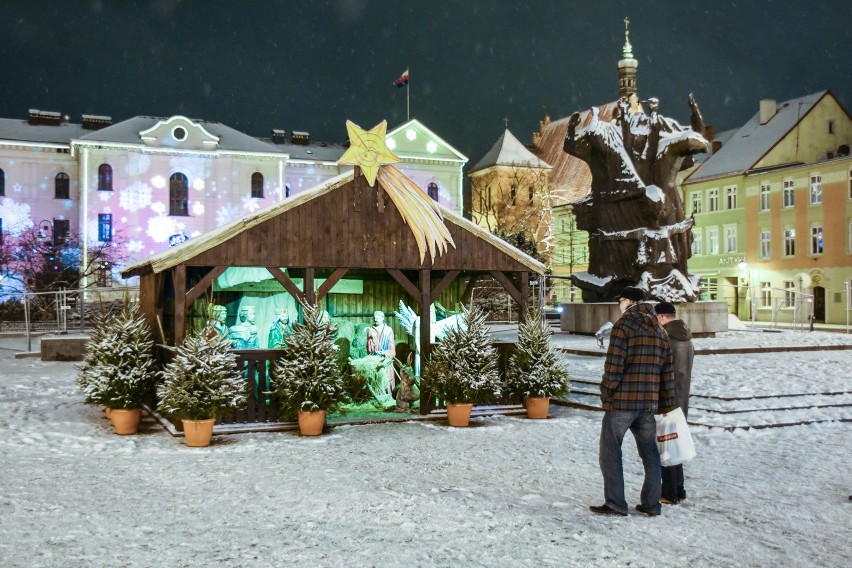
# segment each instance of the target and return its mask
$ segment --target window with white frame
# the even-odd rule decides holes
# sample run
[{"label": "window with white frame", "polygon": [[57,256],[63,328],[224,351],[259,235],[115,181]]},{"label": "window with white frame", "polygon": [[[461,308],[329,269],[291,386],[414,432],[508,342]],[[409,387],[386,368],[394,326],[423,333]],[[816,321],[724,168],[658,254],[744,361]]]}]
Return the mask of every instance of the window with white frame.
[{"label": "window with white frame", "polygon": [[726,209],[737,209],[737,186],[729,186],[725,188],[726,204]]},{"label": "window with white frame", "polygon": [[771,307],[771,282],[765,281],[760,283],[760,307]]},{"label": "window with white frame", "polygon": [[[701,192],[692,192],[691,195],[692,210],[692,214],[700,214],[702,211],[702,196]],[[850,172],[850,188],[852,188],[852,172]],[[850,194],[852,197],[852,190],[850,190]]]},{"label": "window with white frame", "polygon": [[812,175],[810,178],[810,204],[818,204],[822,203],[822,184],[821,175]]},{"label": "window with white frame", "polygon": [[737,252],[737,225],[725,225],[725,249],[726,253],[732,253]]},{"label": "window with white frame", "polygon": [[783,180],[783,205],[785,208],[794,207],[794,189],[795,189],[793,180]]},{"label": "window with white frame", "polygon": [[815,225],[811,227],[811,231],[810,252],[813,255],[819,255],[823,254],[823,230],[822,226]]},{"label": "window with white frame", "polygon": [[718,211],[719,207],[719,190],[715,188],[708,190],[708,211],[712,212],[714,211]]},{"label": "window with white frame", "polygon": [[794,307],[795,303],[795,281],[783,281],[784,295],[784,307]]},{"label": "window with white frame", "polygon": [[702,279],[702,288],[706,291],[707,295],[710,300],[716,300],[718,295],[718,279],[714,277]]},{"label": "window with white frame", "polygon": [[760,258],[766,259],[771,257],[771,231],[763,229],[765,230],[761,230],[760,237]]},{"label": "window with white frame", "polygon": [[693,256],[697,256],[702,254],[702,233],[700,229],[693,228],[692,232],[693,238],[691,250]]},{"label": "window with white frame", "polygon": [[791,257],[795,255],[795,229],[791,227],[784,228],[784,257]]},{"label": "window with white frame", "polygon": [[770,209],[770,183],[762,183],[760,186],[760,211],[766,211]]},{"label": "window with white frame", "polygon": [[707,254],[714,255],[719,255],[719,231],[718,227],[709,227],[706,229],[707,245]]}]

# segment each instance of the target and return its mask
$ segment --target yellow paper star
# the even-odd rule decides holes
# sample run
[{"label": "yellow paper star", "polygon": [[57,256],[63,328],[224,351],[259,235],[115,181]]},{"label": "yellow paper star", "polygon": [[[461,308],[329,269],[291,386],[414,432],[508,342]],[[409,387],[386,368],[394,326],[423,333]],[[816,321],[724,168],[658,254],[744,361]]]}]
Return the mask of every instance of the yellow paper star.
[{"label": "yellow paper star", "polygon": [[387,122],[383,121],[367,132],[352,121],[347,121],[346,125],[349,137],[350,145],[338,163],[359,166],[370,186],[374,186],[379,169],[382,165],[395,163],[401,160],[393,154],[387,146],[385,142]]}]

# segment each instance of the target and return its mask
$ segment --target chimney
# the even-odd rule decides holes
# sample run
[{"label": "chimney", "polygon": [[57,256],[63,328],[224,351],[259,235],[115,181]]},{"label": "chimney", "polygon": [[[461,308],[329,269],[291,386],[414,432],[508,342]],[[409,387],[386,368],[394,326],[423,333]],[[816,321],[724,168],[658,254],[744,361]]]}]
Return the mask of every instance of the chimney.
[{"label": "chimney", "polygon": [[721,141],[717,140],[713,140],[711,144],[712,151],[712,155],[716,153],[721,149],[722,145]]},{"label": "chimney", "polygon": [[281,129],[272,129],[272,139],[273,143],[278,144],[286,144],[286,131]]},{"label": "chimney", "polygon": [[760,102],[760,125],[765,125],[773,118],[776,113],[776,109],[777,107],[775,99],[761,99]]},{"label": "chimney", "polygon": [[60,112],[44,111],[36,109],[29,109],[28,123],[32,125],[53,125],[57,126],[61,124],[62,117]]},{"label": "chimney", "polygon": [[112,118],[108,116],[82,114],[82,127],[87,130],[98,130],[103,128],[112,124]]},{"label": "chimney", "polygon": [[292,143],[300,145],[308,145],[310,140],[310,135],[308,132],[300,131],[293,131],[291,137]]}]

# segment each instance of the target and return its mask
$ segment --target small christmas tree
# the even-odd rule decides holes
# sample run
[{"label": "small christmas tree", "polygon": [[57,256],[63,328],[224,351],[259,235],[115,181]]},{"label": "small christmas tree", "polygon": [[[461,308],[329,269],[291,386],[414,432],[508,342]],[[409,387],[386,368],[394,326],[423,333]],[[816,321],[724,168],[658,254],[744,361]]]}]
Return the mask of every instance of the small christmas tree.
[{"label": "small christmas tree", "polygon": [[337,359],[337,351],[334,341],[336,337],[336,329],[328,317],[323,317],[319,309],[313,306],[303,305],[303,324],[295,323],[293,335],[289,337],[282,356],[276,363],[274,374],[274,388],[280,400],[284,413],[292,417],[300,411],[314,412],[319,410],[332,411],[338,407],[345,397],[344,381]]},{"label": "small christmas tree", "polygon": [[569,388],[569,373],[564,368],[560,357],[550,342],[551,331],[539,312],[536,310],[528,312],[525,322],[519,325],[517,346],[515,351],[510,358],[506,389],[512,395],[523,398],[532,397],[557,397],[566,394]]},{"label": "small christmas tree", "polygon": [[210,333],[210,329],[202,329],[190,335],[177,350],[176,356],[159,375],[163,381],[156,391],[160,400],[158,410],[181,419],[192,420],[206,420],[238,410],[246,403],[248,394],[247,381],[238,369],[236,356],[230,349],[231,342],[225,337]]},{"label": "small christmas tree", "polygon": [[431,358],[425,365],[423,376],[424,383],[436,394],[449,403],[478,403],[490,401],[499,395],[500,389],[497,362],[497,354],[485,323],[486,315],[480,308],[474,306],[468,309],[463,307],[462,312],[465,325],[450,329],[432,351]]},{"label": "small christmas tree", "polygon": [[153,354],[153,340],[149,327],[139,313],[138,305],[126,300],[121,312],[116,315],[100,314],[95,317],[94,330],[86,346],[83,362],[77,366],[78,374],[77,383],[85,394],[84,403],[95,405],[102,405],[111,409],[132,409],[141,407],[149,398],[152,392],[155,369]]}]

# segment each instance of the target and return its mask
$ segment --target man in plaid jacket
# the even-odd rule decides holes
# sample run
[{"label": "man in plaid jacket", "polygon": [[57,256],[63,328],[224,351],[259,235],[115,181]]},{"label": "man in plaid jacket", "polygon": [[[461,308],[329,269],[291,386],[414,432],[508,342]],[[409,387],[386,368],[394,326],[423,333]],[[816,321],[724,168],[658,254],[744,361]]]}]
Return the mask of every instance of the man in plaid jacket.
[{"label": "man in plaid jacket", "polygon": [[599,461],[604,480],[605,504],[590,507],[591,511],[600,514],[627,516],[628,507],[624,494],[623,468],[621,446],[628,429],[633,433],[644,468],[644,481],[641,492],[641,503],[635,507],[638,512],[651,516],[660,515],[661,467],[656,438],[656,424],[654,414],[667,412],[675,407],[675,387],[672,362],[672,353],[668,337],[659,324],[652,306],[643,302],[644,290],[627,286],[621,293],[618,300],[622,315],[613,327],[600,388],[602,406],[605,411],[600,434]]}]

